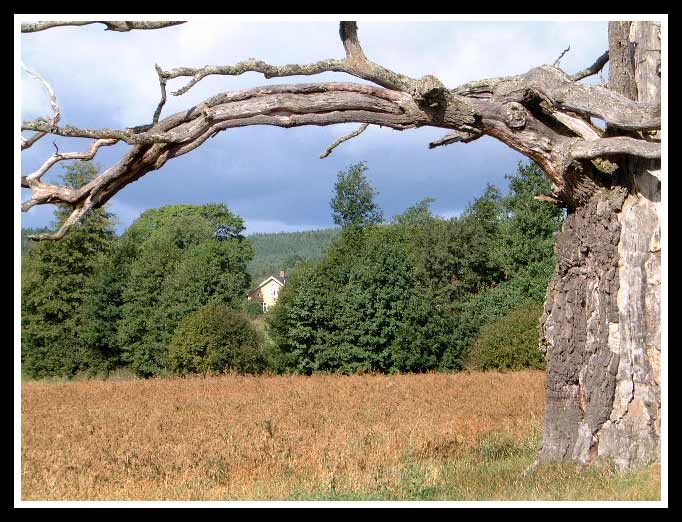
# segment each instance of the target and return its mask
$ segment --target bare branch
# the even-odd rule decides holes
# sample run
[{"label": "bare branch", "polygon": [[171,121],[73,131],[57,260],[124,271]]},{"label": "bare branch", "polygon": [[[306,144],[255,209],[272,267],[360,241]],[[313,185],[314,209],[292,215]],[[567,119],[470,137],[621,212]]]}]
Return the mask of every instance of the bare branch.
[{"label": "bare branch", "polygon": [[565,49],[563,51],[553,64],[553,66],[558,68],[560,63],[560,61],[567,52],[570,51],[570,45]]},{"label": "bare branch", "polygon": [[163,107],[165,104],[167,99],[166,90],[166,79],[162,77],[162,69],[156,64],[154,65],[158,75],[161,93],[161,98],[159,103],[155,111],[153,116],[152,125],[157,124]]},{"label": "bare branch", "polygon": [[191,77],[190,81],[184,86],[171,94],[175,96],[182,95],[204,78],[211,75],[221,75],[236,76],[248,72],[256,72],[261,73],[267,78],[319,74],[323,72],[343,72],[372,82],[380,86],[397,91],[411,93],[421,93],[424,89],[423,80],[418,80],[396,73],[377,64],[367,59],[360,45],[357,35],[357,24],[353,22],[340,22],[340,34],[346,53],[346,59],[329,59],[306,65],[292,64],[280,66],[271,65],[259,60],[251,59],[243,61],[231,66],[212,66],[208,65],[200,68],[179,68],[159,73],[164,79],[171,79],[181,77]]},{"label": "bare branch", "polygon": [[101,146],[107,146],[115,144],[119,140],[111,139],[101,139],[94,142],[88,150],[84,152],[59,153],[58,151],[52,156],[37,170],[26,177],[27,182],[34,180],[40,180],[43,175],[53,166],[60,161],[69,160],[91,160],[95,155]]},{"label": "bare branch", "polygon": [[529,94],[541,94],[543,98],[559,110],[575,112],[585,116],[595,117],[604,120],[611,126],[627,130],[638,130],[661,129],[660,104],[640,102],[634,101],[618,93],[600,86],[594,86],[573,82],[570,77],[557,68],[550,66],[540,66],[521,76],[497,83],[494,87],[494,92],[490,99],[500,102],[528,102]]},{"label": "bare branch", "polygon": [[591,159],[603,156],[624,154],[653,159],[660,159],[661,155],[661,150],[660,143],[651,142],[622,136],[617,137],[605,138],[592,141],[579,141],[572,145],[570,151],[572,157],[578,159]]},{"label": "bare branch", "polygon": [[[54,155],[36,173],[22,178],[22,186],[32,190],[32,198],[21,206],[23,211],[36,205],[62,203],[78,209],[101,206],[125,186],[153,170],[159,169],[170,159],[192,151],[217,133],[228,128],[256,125],[272,125],[286,127],[305,125],[328,125],[353,122],[382,125],[400,130],[430,124],[433,118],[420,109],[410,95],[368,85],[331,83],[327,84],[302,84],[273,86],[219,94],[199,105],[165,118],[146,130],[79,129],[74,127],[50,128],[43,122],[24,123],[24,128],[46,131],[56,135],[98,138],[87,153],[73,153]],[[40,178],[49,168],[62,159],[77,159],[95,154],[98,147],[115,143],[118,139],[134,145],[118,164],[79,189],[43,183]],[[55,239],[61,237],[82,213],[78,213],[55,234],[41,236],[36,239]]]},{"label": "bare branch", "polygon": [[133,30],[150,30],[159,29],[186,23],[185,21],[46,21],[48,22],[24,23],[21,24],[21,33],[28,33],[37,32],[56,27],[69,26],[82,26],[99,23],[104,24],[107,30],[119,32],[127,32]]},{"label": "bare branch", "polygon": [[515,76],[511,77],[499,77],[481,80],[477,80],[464,84],[453,89],[450,92],[455,95],[471,97],[488,98],[492,96],[497,86],[503,83],[513,82],[522,79],[522,76]]},{"label": "bare branch", "polygon": [[577,81],[598,73],[605,65],[609,59],[609,54],[607,50],[590,66],[570,76],[571,81]]},{"label": "bare branch", "polygon": [[57,240],[62,238],[70,228],[74,225],[86,214],[90,207],[82,206],[84,207],[76,207],[71,213],[61,226],[57,232],[53,233],[42,233],[28,236],[29,239],[37,241],[42,240]]},{"label": "bare branch", "polygon": [[164,119],[146,131],[106,129],[86,129],[69,126],[55,128],[41,121],[23,122],[22,129],[48,132],[59,136],[101,139],[117,139],[132,145],[169,143],[174,144],[191,142],[211,127],[215,130],[250,125],[271,125],[285,127],[314,124],[323,125],[352,122],[376,124],[398,129],[413,128],[430,122],[430,117],[419,110],[409,95],[371,86],[347,83],[282,85],[251,89],[220,94],[197,106]]},{"label": "bare branch", "polygon": [[[606,161],[602,156],[627,154],[650,158],[660,158],[660,144],[624,137],[602,138],[602,133],[588,122],[590,116],[601,118],[611,126],[631,130],[646,130],[660,127],[660,105],[635,102],[609,90],[577,83],[557,67],[541,66],[521,75],[470,82],[449,92],[436,77],[426,75],[418,80],[392,72],[370,61],[360,46],[355,22],[341,22],[339,30],[346,54],[346,58],[326,60],[312,64],[275,66],[253,59],[230,66],[211,66],[164,71],[157,65],[161,97],[150,124],[124,129],[85,129],[68,126],[60,127],[45,120],[23,123],[22,129],[62,136],[96,139],[86,153],[55,154],[35,173],[22,177],[22,186],[31,189],[32,198],[21,206],[23,211],[36,205],[62,203],[74,208],[72,214],[56,234],[43,235],[37,239],[60,238],[88,209],[100,207],[123,188],[151,171],[161,168],[168,160],[186,154],[225,129],[256,125],[269,125],[287,128],[305,125],[321,126],[352,122],[362,124],[357,130],[336,140],[320,157],[325,158],[340,144],[360,134],[371,124],[402,130],[426,126],[448,129],[451,133],[429,144],[430,148],[457,142],[470,142],[484,135],[494,137],[538,163],[553,183],[554,194],[544,199],[575,209],[600,187],[590,176],[591,162],[572,160],[592,159],[593,163]],[[175,95],[184,93],[203,78],[213,74],[238,75],[249,71],[263,74],[268,77],[316,74],[327,71],[340,71],[373,82],[379,86],[349,83],[323,83],[268,86],[218,94],[191,108],[161,119],[161,113],[167,98],[167,80],[182,77],[191,78]],[[43,183],[40,177],[60,160],[92,158],[100,146],[110,145],[119,140],[132,146],[117,164],[79,189]]]},{"label": "bare branch", "polygon": [[255,59],[250,59],[238,63],[232,66],[206,66],[199,68],[178,68],[167,71],[160,71],[159,76],[167,80],[182,77],[189,77],[193,78],[184,86],[171,94],[175,96],[182,95],[204,78],[211,75],[220,75],[237,76],[249,72],[255,72],[262,73],[266,79],[278,77],[315,75],[324,72],[344,72],[351,73],[344,60],[337,60],[333,59],[320,61],[313,64],[303,65],[291,64],[277,67]]},{"label": "bare branch", "polygon": [[439,139],[429,143],[429,150],[437,147],[459,142],[468,143],[481,137],[482,133],[478,132],[456,131],[446,135]]},{"label": "bare branch", "polygon": [[335,148],[342,143],[351,139],[357,136],[366,130],[369,124],[365,123],[355,130],[347,135],[341,137],[336,140],[320,155],[320,160],[328,157]]},{"label": "bare branch", "polygon": [[[43,87],[47,92],[54,115],[50,118],[45,120],[52,126],[56,126],[60,120],[61,116],[61,110],[57,101],[54,91],[48,82],[39,74],[22,63],[22,68],[31,76],[40,82]],[[38,132],[27,139],[22,136],[22,141],[21,150],[28,149],[40,139],[45,136],[48,132]]]}]

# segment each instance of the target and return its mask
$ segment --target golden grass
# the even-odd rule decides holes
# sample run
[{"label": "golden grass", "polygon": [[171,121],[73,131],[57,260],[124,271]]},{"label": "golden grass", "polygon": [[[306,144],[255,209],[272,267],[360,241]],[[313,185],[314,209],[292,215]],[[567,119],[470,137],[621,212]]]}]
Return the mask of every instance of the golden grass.
[{"label": "golden grass", "polygon": [[658,499],[661,493],[657,467],[624,477],[607,469],[584,472],[565,466],[541,469],[529,478],[523,475],[536,450],[544,405],[544,373],[537,370],[507,373],[462,373],[458,374],[331,376],[234,376],[57,383],[26,382],[22,384],[22,499],[27,500],[138,500],[436,499],[445,500],[472,499]]}]

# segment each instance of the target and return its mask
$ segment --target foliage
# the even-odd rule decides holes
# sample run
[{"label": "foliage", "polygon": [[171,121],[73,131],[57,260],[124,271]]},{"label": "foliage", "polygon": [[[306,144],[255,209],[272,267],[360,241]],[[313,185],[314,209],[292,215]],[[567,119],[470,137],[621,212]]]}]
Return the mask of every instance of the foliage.
[{"label": "foliage", "polygon": [[466,357],[465,367],[478,370],[536,368],[544,368],[544,357],[539,348],[539,322],[542,311],[542,306],[535,303],[516,308],[507,315],[483,328]]},{"label": "foliage", "polygon": [[434,203],[435,199],[431,197],[426,197],[416,204],[407,208],[404,212],[394,217],[393,222],[397,224],[408,225],[427,225],[432,223],[435,218],[430,210],[430,205]]},{"label": "foliage", "polygon": [[[262,309],[244,299],[256,273],[255,282],[286,269],[287,281],[277,304],[266,315],[264,358],[273,372],[417,372],[462,369],[474,344],[488,326],[502,320],[511,309],[541,303],[554,268],[553,239],[563,219],[563,211],[533,199],[536,194],[549,192],[549,183],[535,164],[520,164],[517,172],[509,177],[510,191],[505,195],[491,185],[458,217],[445,220],[431,214],[432,198],[426,198],[394,217],[391,224],[379,224],[381,213],[373,199],[376,194],[366,179],[364,162],[339,173],[332,207],[341,229],[275,234],[258,234],[245,239],[243,221],[222,205],[174,205],[145,211],[119,239],[112,234],[110,215],[99,209],[62,241],[36,244],[23,259],[22,278],[22,359],[28,376],[71,375],[83,370],[101,373],[127,366],[140,376],[165,375],[171,370],[168,348],[180,323],[198,309],[220,305],[261,317]],[[84,162],[78,169],[65,171],[66,183],[75,186],[97,173]],[[57,221],[65,219],[67,209],[58,208]]]},{"label": "foliage", "polygon": [[377,224],[383,221],[382,212],[375,201],[378,192],[371,186],[364,173],[368,170],[363,161],[350,166],[346,171],[340,171],[337,176],[337,181],[334,188],[335,194],[330,203],[335,224],[345,227],[362,227]]},{"label": "foliage", "polygon": [[[175,205],[145,212],[124,234],[123,243],[132,245],[136,253],[130,265],[128,278],[121,294],[121,317],[117,329],[117,341],[123,351],[123,358],[139,375],[146,376],[164,374],[167,366],[167,346],[179,321],[189,313],[207,304],[228,303],[235,307],[240,307],[250,282],[245,265],[254,253],[251,247],[241,234],[244,227],[241,218],[231,214],[225,205]],[[226,238],[215,238],[216,230],[225,230],[228,226],[230,231]]]},{"label": "foliage", "polygon": [[[83,343],[82,334],[86,321],[82,306],[91,291],[90,283],[97,268],[110,253],[113,242],[113,226],[110,214],[101,208],[91,212],[60,241],[42,241],[31,247],[22,266],[22,324],[21,353],[23,373],[31,377],[58,376],[71,376],[83,371],[97,373],[107,370],[112,364],[109,353],[100,349],[95,345]],[[66,185],[75,188],[85,183],[97,175],[99,167],[87,162],[76,162],[64,166],[63,179]],[[58,227],[68,215],[67,209],[60,207],[56,210],[54,227]]]},{"label": "foliage", "polygon": [[327,371],[349,373],[360,371],[424,371],[435,368],[440,357],[449,342],[450,326],[445,309],[431,306],[426,296],[415,292],[409,247],[409,231],[405,226],[386,225],[362,229],[346,228],[323,262],[303,266],[290,278],[268,320],[274,340],[280,350],[292,356],[299,372]]},{"label": "foliage", "polygon": [[123,366],[124,362],[122,357],[123,349],[117,335],[117,326],[123,317],[123,292],[128,278],[130,265],[134,257],[134,251],[130,242],[123,241],[119,238],[114,238],[109,255],[97,266],[89,283],[89,290],[83,302],[84,323],[82,332],[81,341],[87,346],[104,354],[110,362],[111,368]]},{"label": "foliage", "polygon": [[494,255],[494,249],[503,215],[499,190],[489,185],[483,195],[473,202],[461,217],[447,220],[435,220],[427,224],[415,228],[413,232],[413,254],[415,261],[415,276],[420,285],[430,291],[435,297],[445,300],[453,305],[499,282],[502,277],[502,271]]},{"label": "foliage", "polygon": [[501,223],[499,236],[495,248],[495,254],[507,278],[511,278],[522,272],[527,273],[529,269],[546,274],[548,265],[554,266],[554,236],[560,227],[564,216],[563,210],[555,206],[535,200],[536,195],[550,193],[550,183],[540,168],[534,163],[523,164],[520,161],[516,175],[506,176],[510,184],[510,193],[502,201],[505,211],[510,217]]},{"label": "foliage", "polygon": [[231,370],[241,373],[259,373],[265,369],[266,363],[262,337],[244,314],[235,312],[228,304],[215,304],[202,307],[184,317],[180,322],[170,343],[168,357],[171,370],[179,374],[198,373],[218,373]]},{"label": "foliage", "polygon": [[292,276],[267,320],[276,346],[290,357],[299,372],[331,371],[347,373],[362,371],[394,372],[462,369],[467,352],[485,326],[498,320],[510,310],[521,305],[542,302],[554,265],[552,246],[553,235],[561,223],[561,211],[539,207],[533,196],[549,188],[537,167],[520,165],[517,173],[510,177],[510,192],[503,197],[497,188],[489,185],[460,217],[445,220],[434,217],[428,210],[433,198],[426,198],[394,218],[392,225],[347,227],[322,261],[304,265]]}]

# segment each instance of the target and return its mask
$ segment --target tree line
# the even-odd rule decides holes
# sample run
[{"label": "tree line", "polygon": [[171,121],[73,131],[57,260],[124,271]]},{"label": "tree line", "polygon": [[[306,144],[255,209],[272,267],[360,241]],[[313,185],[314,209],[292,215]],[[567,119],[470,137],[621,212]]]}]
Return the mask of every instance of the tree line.
[{"label": "tree line", "polygon": [[[253,318],[255,311],[244,298],[253,281],[247,268],[254,265],[254,242],[244,235],[244,222],[223,204],[169,206],[146,211],[120,236],[114,235],[113,216],[104,208],[87,215],[62,241],[40,242],[28,249],[22,261],[22,371],[28,377],[102,375],[125,366],[141,377],[230,370],[244,372],[402,372],[478,368],[543,366],[543,359],[537,345],[538,323],[545,291],[554,268],[553,237],[563,219],[563,211],[533,198],[550,190],[545,177],[535,164],[522,164],[510,178],[507,195],[491,185],[460,216],[445,220],[431,214],[432,197],[421,201],[386,222],[362,162],[339,173],[331,205],[333,218],[342,230],[323,234],[322,249],[304,241],[306,252],[285,251],[293,261],[278,303],[266,316],[264,330]],[[75,188],[97,175],[97,166],[80,161],[64,167],[64,182]],[[59,207],[54,215],[57,227],[67,216],[68,211]]]}]

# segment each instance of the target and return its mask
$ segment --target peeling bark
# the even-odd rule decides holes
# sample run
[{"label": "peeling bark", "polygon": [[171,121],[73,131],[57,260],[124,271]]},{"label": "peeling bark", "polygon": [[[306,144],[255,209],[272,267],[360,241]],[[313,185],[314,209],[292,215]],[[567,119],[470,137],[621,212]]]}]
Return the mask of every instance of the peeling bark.
[{"label": "peeling bark", "polygon": [[[538,462],[569,459],[585,464],[595,461],[611,461],[623,469],[645,465],[660,458],[660,215],[660,162],[616,155],[614,159],[619,165],[611,187],[598,193],[586,204],[570,213],[557,240],[557,270],[549,288],[542,323],[541,345],[547,352],[547,396],[544,434]],[[661,92],[656,60],[660,58],[660,41],[656,24],[637,22],[610,23],[611,89],[637,101],[657,103]],[[597,143],[624,139],[617,137],[580,143],[585,149]],[[619,131],[611,128],[606,131],[612,135]]]}]

